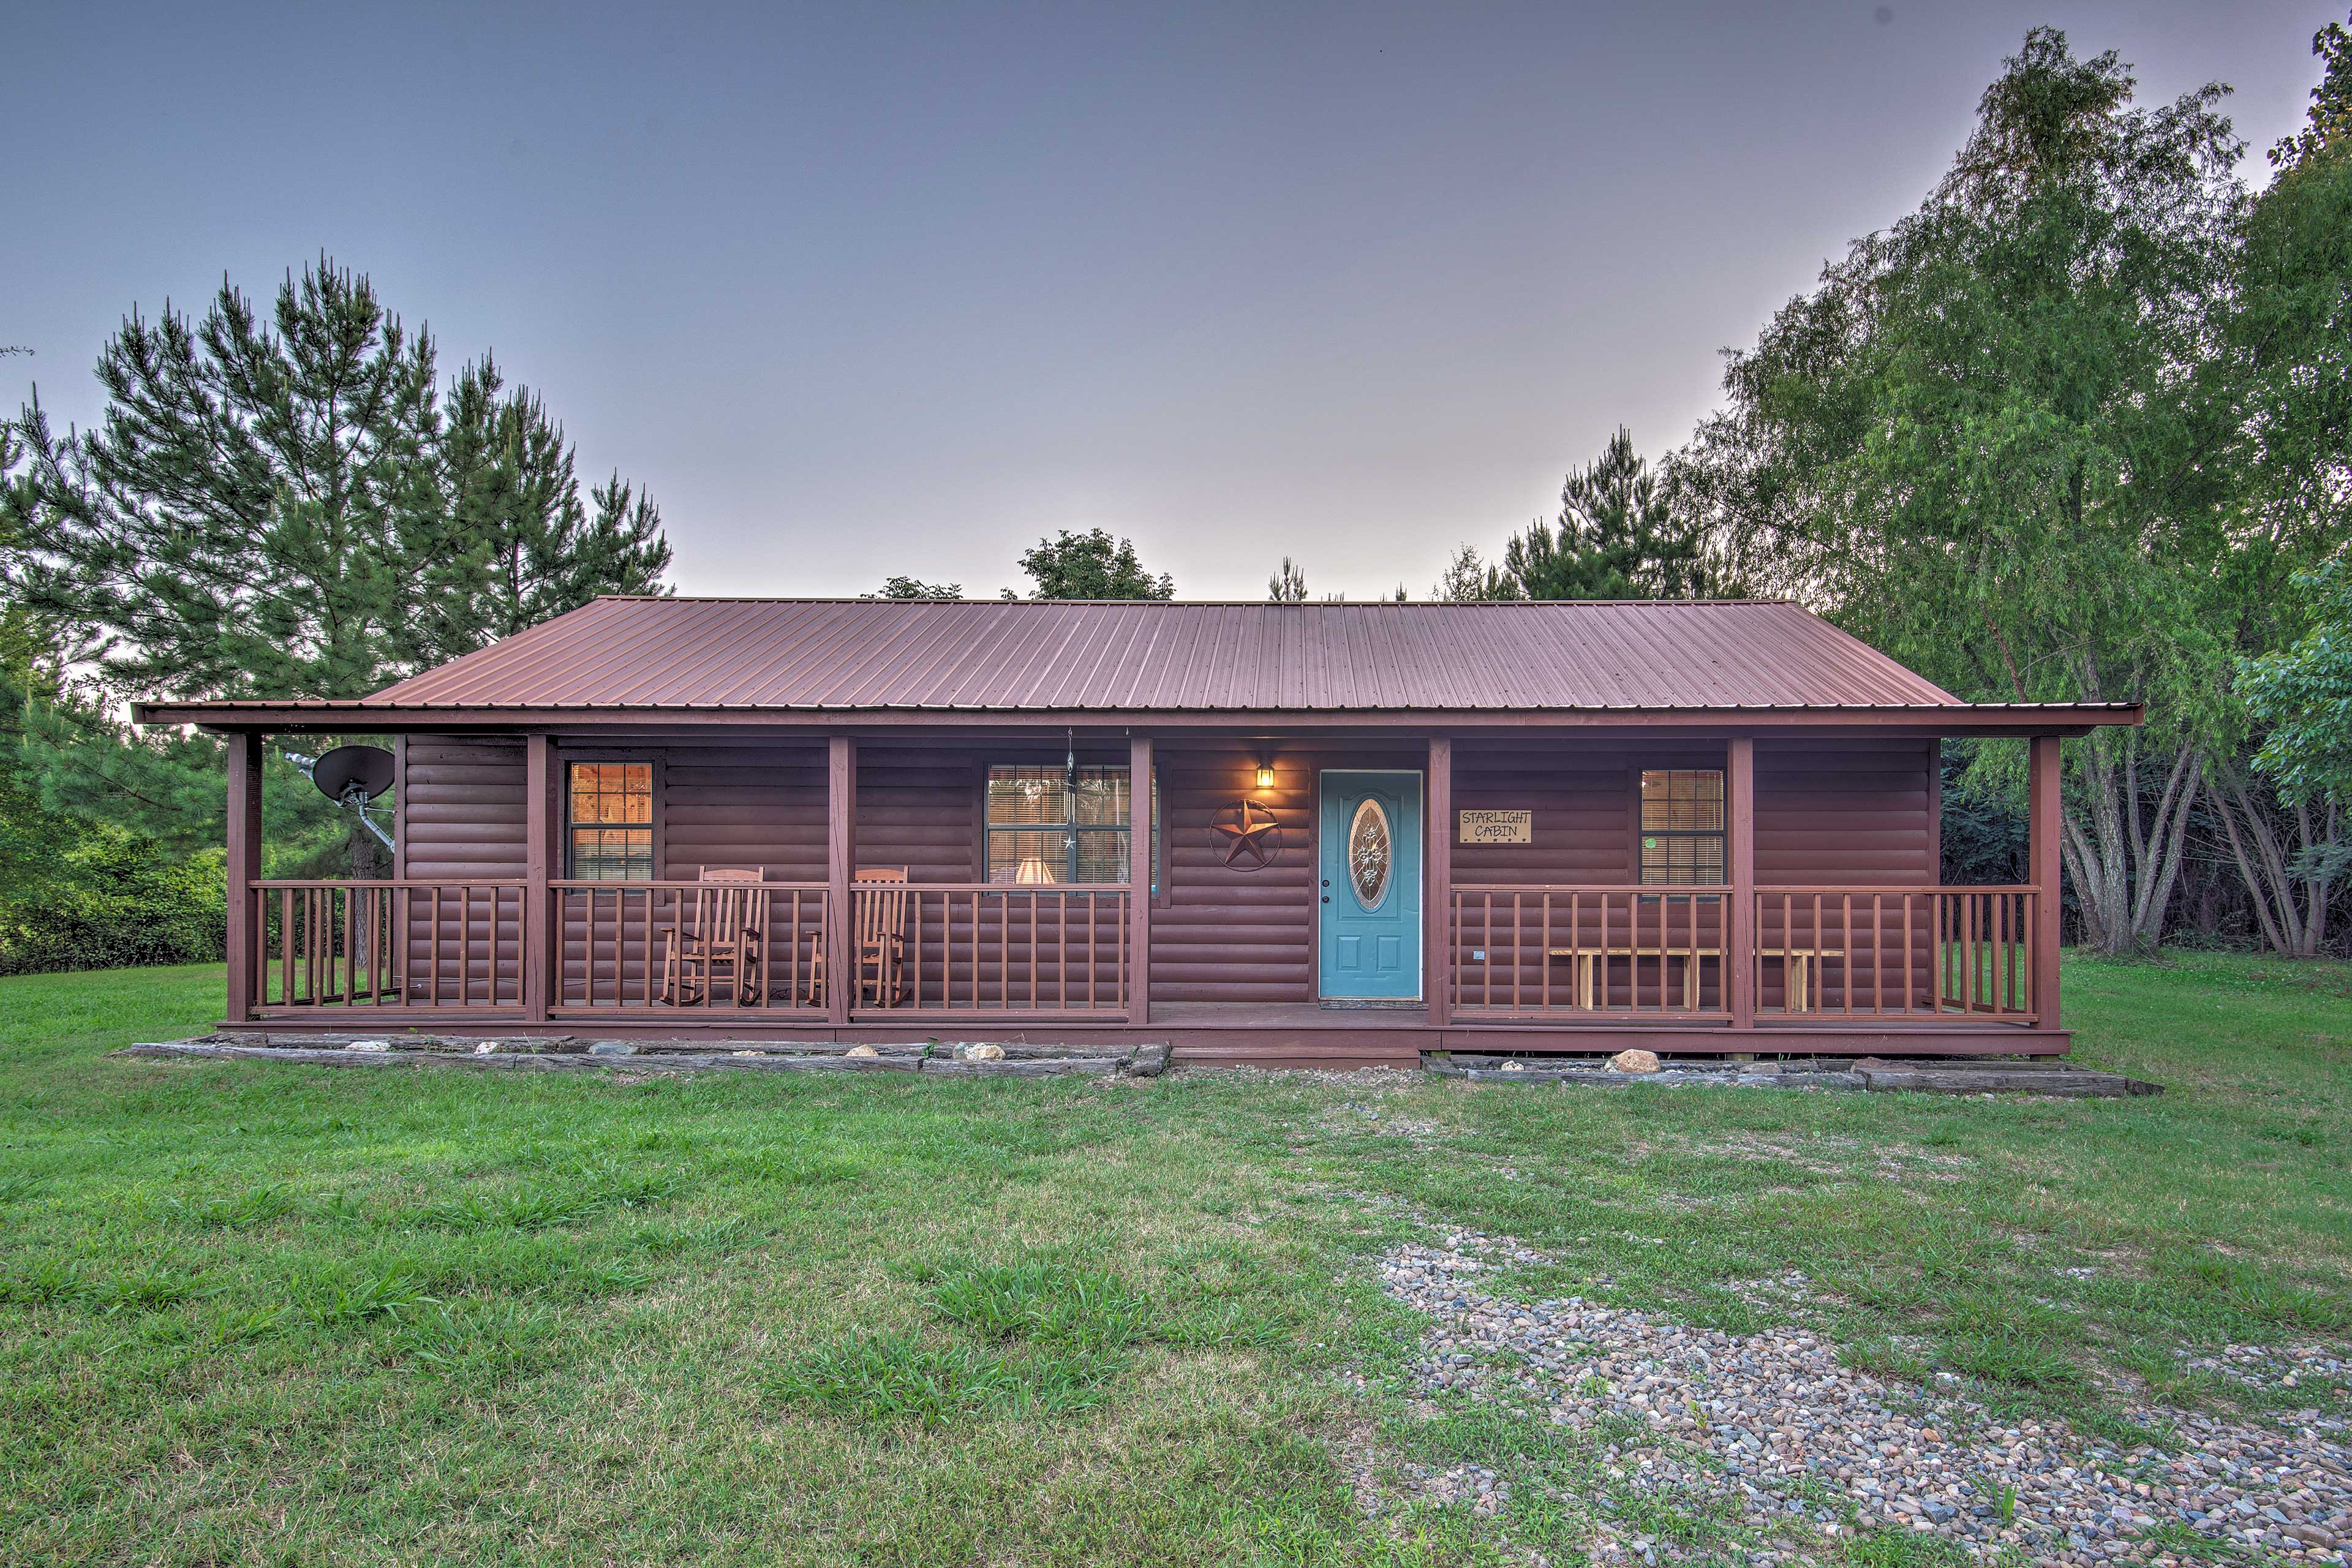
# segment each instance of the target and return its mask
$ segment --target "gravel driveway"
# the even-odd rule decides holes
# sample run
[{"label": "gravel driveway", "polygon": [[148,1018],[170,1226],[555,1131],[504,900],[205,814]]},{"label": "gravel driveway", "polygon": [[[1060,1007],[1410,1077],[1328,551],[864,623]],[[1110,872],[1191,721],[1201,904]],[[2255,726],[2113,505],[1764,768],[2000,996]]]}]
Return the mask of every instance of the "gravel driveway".
[{"label": "gravel driveway", "polygon": [[[1672,1535],[1643,1524],[1657,1502],[1737,1523],[1757,1564],[1809,1558],[1859,1523],[1942,1535],[1979,1556],[2017,1552],[2037,1563],[2179,1562],[2150,1531],[2168,1526],[2319,1564],[2352,1563],[2352,1437],[2343,1418],[2305,1409],[2266,1424],[2148,1406],[2133,1413],[2177,1429],[2178,1444],[2115,1448],[2052,1420],[2006,1425],[1967,1398],[1885,1381],[1843,1365],[1831,1344],[1796,1327],[1742,1336],[1683,1326],[1657,1315],[1572,1299],[1520,1304],[1480,1288],[1496,1268],[1549,1260],[1506,1239],[1454,1231],[1436,1247],[1405,1246],[1381,1259],[1385,1291],[1432,1318],[1412,1375],[1418,1391],[1517,1392],[1570,1428],[1629,1418],[1646,1430],[1603,1447],[1604,1494],[1591,1500],[1595,1561],[1656,1561],[1681,1552]],[[2315,1348],[2265,1353],[2236,1346],[2210,1364],[2221,1375],[2287,1387],[2340,1389],[2352,1379],[2352,1363]],[[1465,1465],[1440,1475],[1407,1474],[1407,1488],[1421,1496],[1498,1513],[1509,1483],[1497,1472]],[[1377,1508],[1378,1489],[1360,1475],[1359,1497]]]}]

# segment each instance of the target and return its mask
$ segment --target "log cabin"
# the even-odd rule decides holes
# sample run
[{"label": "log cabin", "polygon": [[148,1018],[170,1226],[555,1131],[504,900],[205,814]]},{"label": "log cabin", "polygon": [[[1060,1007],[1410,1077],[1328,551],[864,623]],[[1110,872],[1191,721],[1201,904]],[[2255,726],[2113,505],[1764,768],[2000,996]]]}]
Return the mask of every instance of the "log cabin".
[{"label": "log cabin", "polygon": [[[833,601],[613,596],[355,700],[152,702],[135,718],[228,737],[228,1031],[395,1029],[681,1040],[1166,1042],[1180,1063],[1413,1066],[1431,1051],[1608,1052],[1635,1046],[1682,1056],[2061,1054],[2067,1048],[2058,984],[2060,741],[2141,718],[2134,704],[1967,703],[1794,604],[1767,601],[1460,604]],[[310,733],[390,737],[396,849],[387,879],[263,879],[259,798],[265,740]],[[1941,885],[1939,748],[1945,736],[2022,737],[2030,754],[2030,876],[2012,887]]]}]

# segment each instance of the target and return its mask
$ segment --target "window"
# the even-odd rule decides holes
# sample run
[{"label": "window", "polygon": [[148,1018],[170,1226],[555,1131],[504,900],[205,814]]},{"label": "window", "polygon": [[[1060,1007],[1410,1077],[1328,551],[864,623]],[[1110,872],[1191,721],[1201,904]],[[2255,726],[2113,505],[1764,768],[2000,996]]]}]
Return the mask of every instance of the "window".
[{"label": "window", "polygon": [[[991,765],[987,780],[987,880],[1008,884],[1122,883],[1128,880],[1131,813],[1129,770],[1124,766],[1089,765],[1071,769],[1062,765]],[[1158,845],[1154,840],[1153,870],[1157,880]]]},{"label": "window", "polygon": [[1644,770],[1641,774],[1640,839],[1640,882],[1645,885],[1720,885],[1725,881],[1724,774],[1720,770]]},{"label": "window", "polygon": [[1346,838],[1349,885],[1359,905],[1366,911],[1377,910],[1384,902],[1392,868],[1392,836],[1387,812],[1378,800],[1368,796],[1360,803]]},{"label": "window", "polygon": [[571,878],[588,880],[649,881],[654,879],[654,809],[653,764],[646,762],[572,763],[567,774],[566,821]]}]

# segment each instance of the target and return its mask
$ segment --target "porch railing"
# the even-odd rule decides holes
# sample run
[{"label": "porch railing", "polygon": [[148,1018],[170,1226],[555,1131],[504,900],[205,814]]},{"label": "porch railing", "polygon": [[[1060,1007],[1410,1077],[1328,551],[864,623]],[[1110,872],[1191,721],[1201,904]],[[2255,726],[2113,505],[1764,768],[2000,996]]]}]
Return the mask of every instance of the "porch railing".
[{"label": "porch railing", "polygon": [[1724,917],[1731,889],[1715,886],[1516,886],[1456,884],[1452,889],[1453,1010],[1465,1016],[1535,1017],[1610,1012],[1685,1016],[1723,1015],[1727,1005],[1722,984]]},{"label": "porch railing", "polygon": [[[740,1010],[809,1012],[823,1010],[827,892],[823,883],[715,884],[683,881],[635,882],[567,879],[550,882],[555,971],[549,999],[553,1010],[659,1008],[684,1011]],[[735,900],[735,930],[715,930],[719,899]]]},{"label": "porch railing", "polygon": [[1949,1016],[2030,1026],[2038,1016],[2032,980],[2038,890],[2032,888],[1790,886],[1757,889],[1749,952],[1727,953],[1728,886],[1456,885],[1450,899],[1451,1009],[1465,1021],[1590,1017],[1601,1015],[1717,1019],[1728,1016],[1727,963],[1750,965],[1759,1015],[1813,1018]]},{"label": "porch railing", "polygon": [[[2030,1026],[2042,1016],[2033,982],[2041,892],[2032,888],[1789,886],[1756,889],[1749,951],[1727,952],[1731,889],[1725,886],[1459,886],[1448,901],[1452,1010],[1466,1022],[1627,1016],[1727,1019],[1727,978],[1748,964],[1759,1016],[1769,1020],[1947,1017]],[[665,973],[681,937],[706,937],[682,910],[710,884],[561,881],[549,884],[543,995],[551,1014],[646,1008],[812,1015],[826,1005],[831,984],[851,984],[854,1018],[958,1012],[1115,1021],[1128,1015],[1138,967],[1129,940],[1130,890],[1123,885],[859,884],[854,925],[829,918],[826,889],[813,883],[750,883],[754,937],[695,975]],[[530,886],[511,879],[268,881],[253,883],[246,910],[256,1008],[526,1011],[543,977],[530,973]]]},{"label": "porch railing", "polygon": [[1760,1006],[1775,1001],[1786,1011],[1851,1016],[1967,1016],[2029,1024],[2038,1016],[2032,979],[2038,890],[2025,886],[1872,888],[1810,886],[1762,889],[1758,891],[1758,994]]},{"label": "porch railing", "polygon": [[1126,885],[1012,885],[998,883],[861,884],[859,897],[904,897],[904,920],[896,923],[896,952],[881,952],[861,938],[858,991],[852,1004],[855,1014],[965,1011],[1113,1016],[1125,1013],[1132,982],[1129,934],[1129,899]]},{"label": "porch railing", "polygon": [[250,888],[251,994],[257,1005],[268,1008],[430,1007],[518,1009],[523,1006],[525,884],[512,880],[431,881],[288,879],[255,882]]},{"label": "porch railing", "polygon": [[[856,926],[836,944],[823,884],[558,881],[548,884],[544,1001],[551,1016],[635,1011],[822,1016],[833,984],[851,985],[855,1017],[950,1012],[1121,1019],[1134,984],[1127,887],[858,883]],[[255,934],[251,995],[264,1013],[290,1008],[467,1009],[521,1013],[531,1005],[529,884],[509,879],[456,881],[283,880],[253,884],[247,917]],[[723,931],[714,919],[719,899],[739,900]]]}]

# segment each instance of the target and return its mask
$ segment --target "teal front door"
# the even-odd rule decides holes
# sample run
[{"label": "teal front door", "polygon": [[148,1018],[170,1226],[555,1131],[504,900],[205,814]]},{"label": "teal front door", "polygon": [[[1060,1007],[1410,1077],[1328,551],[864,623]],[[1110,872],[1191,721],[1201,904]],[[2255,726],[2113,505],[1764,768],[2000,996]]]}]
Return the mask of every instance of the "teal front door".
[{"label": "teal front door", "polygon": [[1422,775],[1416,772],[1327,771],[1321,774],[1318,833],[1318,992],[1323,1000],[1408,1001],[1422,996]]}]

